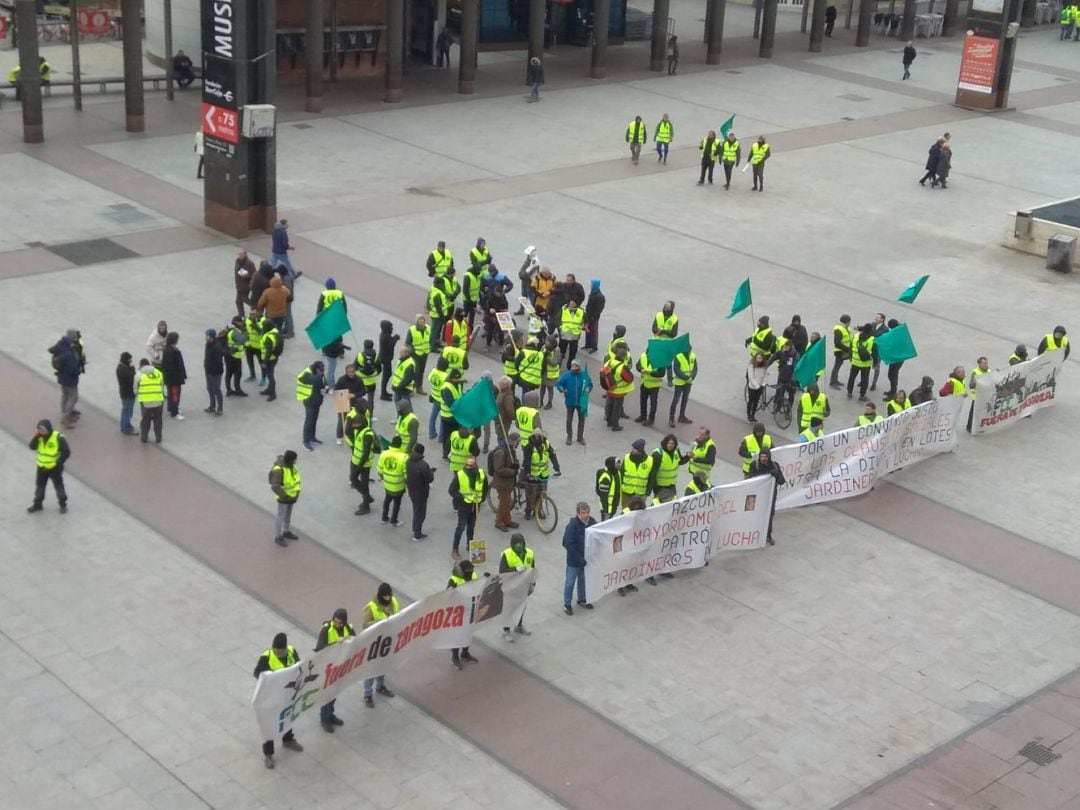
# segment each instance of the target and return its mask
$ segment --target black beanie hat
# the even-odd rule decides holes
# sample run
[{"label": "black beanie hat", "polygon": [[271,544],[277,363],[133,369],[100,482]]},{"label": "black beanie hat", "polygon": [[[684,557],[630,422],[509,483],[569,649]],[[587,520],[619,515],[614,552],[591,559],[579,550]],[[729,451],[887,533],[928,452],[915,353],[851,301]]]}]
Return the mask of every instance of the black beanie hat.
[{"label": "black beanie hat", "polygon": [[286,649],[288,645],[287,636],[284,632],[279,632],[274,637],[272,645],[272,649]]}]

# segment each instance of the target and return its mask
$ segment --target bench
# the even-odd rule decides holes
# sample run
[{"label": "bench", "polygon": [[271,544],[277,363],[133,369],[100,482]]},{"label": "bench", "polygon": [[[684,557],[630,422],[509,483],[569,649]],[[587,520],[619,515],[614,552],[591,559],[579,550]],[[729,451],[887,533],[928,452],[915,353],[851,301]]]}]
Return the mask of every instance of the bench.
[{"label": "bench", "polygon": [[[114,76],[110,77],[101,77],[83,78],[80,83],[83,90],[95,87],[103,94],[107,92],[109,86],[123,86],[125,79],[121,76]],[[52,88],[59,87],[74,87],[74,80],[52,80],[48,84],[42,83],[42,90],[43,96],[50,97]],[[143,84],[150,83],[155,91],[159,90],[168,80],[167,75],[142,76]],[[0,90],[0,106],[1,108],[6,95]],[[2,85],[8,89],[15,89],[13,84]]]}]

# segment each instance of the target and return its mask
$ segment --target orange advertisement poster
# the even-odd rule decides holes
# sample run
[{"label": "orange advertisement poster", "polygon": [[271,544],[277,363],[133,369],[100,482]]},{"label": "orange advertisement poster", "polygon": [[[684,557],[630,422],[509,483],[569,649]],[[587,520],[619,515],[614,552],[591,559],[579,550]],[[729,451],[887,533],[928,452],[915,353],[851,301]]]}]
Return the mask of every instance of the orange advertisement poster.
[{"label": "orange advertisement poster", "polygon": [[958,89],[988,94],[993,92],[1000,42],[995,38],[967,35],[964,42],[958,84]]}]

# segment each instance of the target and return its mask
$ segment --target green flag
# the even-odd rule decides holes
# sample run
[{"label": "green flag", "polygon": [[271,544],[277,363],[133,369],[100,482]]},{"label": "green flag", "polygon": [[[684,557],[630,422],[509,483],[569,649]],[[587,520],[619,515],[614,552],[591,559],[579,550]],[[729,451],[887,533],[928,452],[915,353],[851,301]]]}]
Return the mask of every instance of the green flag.
[{"label": "green flag", "polygon": [[895,328],[891,329],[875,339],[875,344],[881,362],[888,364],[899,363],[917,357],[917,353],[908,328],[906,324],[901,324]]},{"label": "green flag", "polygon": [[688,352],[691,346],[689,333],[683,333],[672,339],[659,339],[653,338],[648,341],[647,350],[648,363],[655,369],[663,369],[670,366],[678,354]]},{"label": "green flag", "polygon": [[321,349],[333,342],[352,329],[348,319],[343,300],[339,299],[334,301],[331,305],[316,315],[315,319],[304,329],[316,349]]},{"label": "green flag", "polygon": [[914,302],[929,278],[929,275],[924,275],[908,286],[900,295],[897,300],[903,302],[910,304]]},{"label": "green flag", "polygon": [[819,337],[807,350],[797,362],[794,373],[798,384],[804,389],[808,388],[811,383],[815,382],[819,375],[824,373],[826,366],[826,341]]},{"label": "green flag", "polygon": [[722,124],[720,128],[720,132],[721,138],[726,139],[729,133],[733,126],[734,118],[734,114]]},{"label": "green flag", "polygon": [[730,313],[726,318],[730,319],[743,310],[751,306],[752,302],[750,280],[748,277],[739,287],[734,297]]},{"label": "green flag", "polygon": [[489,379],[483,378],[473,385],[451,405],[451,411],[458,424],[468,428],[476,428],[482,426],[496,417],[498,413],[494,392]]}]

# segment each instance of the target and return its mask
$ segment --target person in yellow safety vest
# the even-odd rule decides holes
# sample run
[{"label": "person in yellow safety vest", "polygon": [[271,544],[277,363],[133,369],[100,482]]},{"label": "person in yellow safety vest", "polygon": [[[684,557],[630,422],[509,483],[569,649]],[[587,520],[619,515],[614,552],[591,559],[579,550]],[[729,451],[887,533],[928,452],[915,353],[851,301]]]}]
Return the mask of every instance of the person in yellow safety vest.
[{"label": "person in yellow safety vest", "polygon": [[[441,425],[440,436],[442,447],[442,455],[444,459],[448,456],[451,436],[458,425],[453,415],[452,408],[454,402],[462,396],[464,388],[464,375],[459,369],[449,368],[443,377],[438,393],[439,412]],[[441,363],[445,358],[440,358]]]},{"label": "person in yellow safety vest", "polygon": [[1074,2],[1071,6],[1071,17],[1074,29],[1074,33],[1073,40],[1075,41],[1080,40],[1080,5]]},{"label": "person in yellow safety vest", "polygon": [[647,453],[645,440],[639,438],[632,443],[631,450],[623,458],[620,471],[622,503],[624,507],[628,505],[634,495],[644,497],[648,495],[653,485],[655,461],[654,457]]},{"label": "person in yellow safety vest", "polygon": [[621,474],[619,468],[620,460],[613,456],[609,456],[605,459],[604,466],[596,471],[594,490],[600,501],[601,515],[601,520],[606,520],[616,514],[621,504]]},{"label": "person in yellow safety vest", "polygon": [[437,246],[428,256],[426,264],[428,276],[434,278],[440,278],[445,275],[446,271],[454,267],[454,263],[452,253],[447,249],[445,241],[438,241]]},{"label": "person in yellow safety vest", "polygon": [[[467,559],[455,563],[448,581],[447,588],[456,588],[476,579],[476,574],[472,562]],[[470,653],[469,647],[451,648],[451,655],[452,665],[459,670],[463,669],[462,662],[478,663],[478,659]]]},{"label": "person in yellow safety vest", "polygon": [[911,408],[912,404],[906,393],[903,389],[899,389],[896,393],[893,398],[888,401],[886,406],[887,416],[892,416],[903,411]]},{"label": "person in yellow safety vest", "polygon": [[301,490],[301,477],[296,463],[298,454],[292,450],[287,450],[278,457],[270,472],[269,480],[272,491],[276,497],[277,507],[275,522],[275,543],[283,548],[287,546],[286,540],[298,540],[298,536],[291,531],[291,517],[293,507],[298,500]]},{"label": "person in yellow safety vest", "polygon": [[395,527],[400,526],[399,514],[402,498],[406,488],[406,467],[409,455],[402,449],[402,441],[400,436],[394,436],[390,443],[390,447],[381,452],[376,468],[378,476],[383,482],[385,491],[381,518],[383,523],[389,523]]},{"label": "person in yellow safety vest", "polygon": [[[1065,359],[1068,359],[1070,352],[1070,346],[1065,327],[1058,325],[1052,332],[1045,335],[1040,342],[1038,349],[1038,355],[1041,355],[1048,351],[1063,350]],[[1077,30],[1080,31],[1080,24],[1077,24]]]},{"label": "person in yellow safety vest", "polygon": [[147,443],[151,426],[153,427],[156,443],[160,443],[162,439],[164,403],[166,398],[163,373],[146,359],[142,358],[139,365],[139,373],[136,379],[136,398],[141,410],[140,431],[141,443]]},{"label": "person in yellow safety vest", "polygon": [[770,448],[774,445],[771,435],[767,433],[764,424],[758,422],[753,425],[752,433],[744,437],[738,449],[738,455],[743,458],[742,467],[744,478],[749,477],[750,466],[757,457],[762,448]]},{"label": "person in yellow safety vest", "polygon": [[856,378],[859,382],[859,401],[863,403],[867,399],[866,395],[869,386],[871,369],[877,357],[873,324],[863,324],[857,335],[852,337],[851,358],[851,368],[849,372],[847,387],[847,398],[852,399]]},{"label": "person in yellow safety vest", "polygon": [[418,379],[416,362],[412,355],[412,349],[406,345],[399,350],[398,362],[394,369],[391,384],[394,402],[406,401],[411,403],[411,395],[415,388]]},{"label": "person in yellow safety vest", "polygon": [[615,359],[615,352],[620,346],[624,348],[629,356],[630,352],[628,342],[625,338],[626,330],[625,325],[618,324],[614,329],[612,338],[609,343],[603,359],[603,364],[608,365]]},{"label": "person in yellow safety vest", "polygon": [[517,372],[523,394],[538,390],[543,380],[543,354],[539,348],[539,344],[536,338],[530,338],[524,350],[519,354]]},{"label": "person in yellow safety vest", "polygon": [[[21,86],[19,80],[21,72],[21,66],[17,64],[9,72],[7,77],[8,83],[14,86],[16,91],[16,101],[21,100]],[[42,85],[49,85],[51,77],[51,66],[44,57],[39,57],[38,72]]]},{"label": "person in yellow safety vest", "polygon": [[63,477],[64,466],[70,455],[70,449],[67,441],[63,434],[54,429],[50,420],[42,419],[37,424],[35,433],[29,441],[29,449],[36,451],[37,460],[34,498],[31,506],[27,510],[28,514],[43,511],[43,504],[47,483],[52,480],[59,504],[59,510],[61,514],[67,513],[67,497]]},{"label": "person in yellow safety vest", "polygon": [[797,411],[800,429],[804,430],[810,427],[812,418],[818,417],[822,425],[825,419],[831,415],[831,407],[827,396],[821,392],[817,383],[813,382],[808,387],[806,391],[801,395]]},{"label": "person in yellow safety vest", "polygon": [[585,325],[585,311],[575,299],[570,299],[565,307],[561,310],[559,330],[559,350],[567,364],[566,368],[569,369],[578,352],[580,338]]},{"label": "person in yellow safety vest", "polygon": [[442,410],[442,386],[448,376],[449,366],[445,359],[440,357],[435,366],[427,375],[429,386],[429,400],[431,407],[429,415],[428,432],[428,440],[437,440],[439,436],[439,420]]},{"label": "person in yellow safety vest", "polygon": [[822,419],[817,416],[812,417],[808,426],[799,435],[799,443],[808,443],[813,442],[824,435]]},{"label": "person in yellow safety vest", "polygon": [[753,189],[763,192],[764,188],[764,173],[765,163],[771,155],[771,148],[767,142],[765,135],[760,135],[758,139],[751,147],[751,155],[750,159],[754,185]]},{"label": "person in yellow safety vest", "polygon": [[690,461],[690,456],[681,452],[677,438],[672,434],[668,434],[663,439],[660,445],[652,454],[654,459],[653,474],[653,487],[654,505],[675,500],[678,496],[678,475],[679,467],[686,464]]},{"label": "person in yellow safety vest", "polygon": [[463,348],[463,340],[455,334],[441,350],[440,357],[446,359],[448,364],[449,369],[467,370],[469,367],[469,362],[466,348]]},{"label": "person in yellow safety vest", "polygon": [[429,289],[426,299],[427,316],[431,327],[433,349],[441,346],[441,339],[443,327],[453,311],[453,304],[447,297],[440,283],[434,283]]},{"label": "person in yellow safety vest", "polygon": [[975,407],[976,383],[977,378],[992,371],[989,367],[988,357],[980,356],[977,360],[977,366],[973,368],[969,379],[968,386],[972,394],[972,401],[968,411],[966,427],[967,432],[971,433]]},{"label": "person in yellow safety vest", "polygon": [[938,395],[942,397],[951,396],[966,396],[967,392],[967,388],[965,383],[966,375],[965,369],[961,366],[956,366],[939,391]]},{"label": "person in yellow safety vest", "polygon": [[846,360],[850,359],[853,339],[853,333],[850,326],[851,322],[851,315],[843,314],[833,328],[833,349],[834,363],[830,380],[830,387],[837,390],[842,388],[839,377],[841,368]]},{"label": "person in yellow safety vest", "polygon": [[669,427],[673,429],[676,425],[676,414],[678,410],[678,424],[692,424],[692,420],[685,415],[693,383],[698,373],[698,362],[695,354],[691,348],[676,355],[673,363],[675,387],[669,412]]},{"label": "person in yellow safety vest", "polygon": [[[387,582],[382,582],[378,587],[375,598],[366,604],[362,613],[362,630],[372,626],[399,612],[399,603],[393,593],[392,587]],[[364,706],[374,709],[373,693],[377,693],[387,698],[395,698],[395,693],[386,686],[384,674],[363,680]]]},{"label": "person in yellow safety vest", "polygon": [[374,499],[370,493],[370,472],[379,449],[378,440],[370,426],[368,416],[364,413],[358,413],[352,416],[345,434],[345,440],[351,449],[349,481],[352,488],[361,494],[362,501],[353,514],[360,516],[368,514]]},{"label": "person in yellow safety vest", "polygon": [[262,347],[262,333],[260,327],[262,317],[257,310],[253,310],[243,321],[246,338],[244,348],[249,374],[245,381],[253,382],[257,380],[255,369],[255,361],[258,360],[262,381],[265,382],[265,375],[262,371],[261,351]]},{"label": "person in yellow safety vest", "polygon": [[[524,536],[520,533],[515,532],[511,537],[511,545],[501,553],[499,564],[499,572],[504,573],[525,571],[529,569],[535,569],[535,556],[533,550],[527,547]],[[512,634],[509,624],[503,627],[503,640],[511,643],[515,642],[514,633],[529,637],[531,633],[523,624],[524,608],[518,622]]]},{"label": "person in yellow safety vest", "polygon": [[537,430],[532,433],[528,442],[522,442],[523,461],[521,466],[522,476],[525,481],[525,519],[533,519],[537,499],[542,489],[546,488],[549,479],[552,475],[550,468],[554,468],[554,477],[561,477],[561,470],[555,450],[548,441],[543,431]]},{"label": "person in yellow safety vest", "polygon": [[658,123],[654,132],[654,140],[659,162],[666,164],[669,150],[674,134],[674,127],[668,113],[663,113],[661,120]]},{"label": "person in yellow safety vest", "polygon": [[[625,416],[624,407],[625,398],[634,390],[635,383],[628,352],[625,346],[617,346],[614,353],[614,358],[606,368],[608,385],[605,406],[605,418],[607,426],[613,431],[621,431],[620,419]],[[601,384],[605,383],[605,369],[601,368]]]},{"label": "person in yellow safety vest", "polygon": [[[261,654],[253,671],[254,676],[257,680],[263,672],[270,672],[294,666],[300,662],[300,658],[294,646],[290,645],[284,632],[277,632],[270,647]],[[269,769],[274,769],[275,765],[274,757],[275,749],[274,739],[264,741],[262,748],[265,767]],[[303,751],[303,747],[295,738],[293,730],[290,726],[281,739],[284,747],[298,752]]]},{"label": "person in yellow safety vest", "polygon": [[474,429],[459,425],[448,437],[447,445],[448,455],[443,457],[449,462],[450,473],[455,473],[465,468],[467,462],[470,457],[478,456],[480,451],[479,442],[475,434]]},{"label": "person in yellow safety vest", "polygon": [[439,287],[444,294],[448,303],[450,312],[452,312],[457,298],[461,295],[461,286],[456,277],[456,272],[452,269],[448,269],[446,273],[439,279],[434,282],[434,286]]},{"label": "person in yellow safety vest", "polygon": [[727,137],[722,144],[722,164],[725,176],[725,190],[729,190],[733,168],[738,166],[741,162],[741,146],[733,131],[729,131]]},{"label": "person in yellow safety vest", "polygon": [[561,371],[562,356],[558,348],[558,338],[555,334],[547,336],[540,350],[542,361],[542,376],[540,392],[540,405],[543,410],[552,409],[555,387]]},{"label": "person in yellow safety vest", "polygon": [[[1063,5],[1059,16],[1060,32],[1059,41],[1067,41],[1070,36],[1070,32],[1073,22],[1073,7]],[[9,82],[12,80],[9,74]]]},{"label": "person in yellow safety vest", "polygon": [[263,317],[260,323],[261,340],[261,354],[263,374],[267,382],[265,389],[259,393],[267,398],[267,402],[276,400],[276,367],[284,347],[284,343],[278,326],[268,318]]},{"label": "person in yellow safety vest", "polygon": [[696,472],[693,476],[685,488],[683,494],[684,497],[689,495],[700,494],[713,488],[707,474],[703,472]]},{"label": "person in yellow safety vest", "polygon": [[767,358],[772,356],[778,349],[776,336],[770,325],[770,316],[762,316],[758,318],[757,327],[751,336],[746,339],[744,343],[748,349],[751,358],[760,353]]},{"label": "person in yellow safety vest", "polygon": [[245,350],[248,337],[244,329],[244,318],[240,316],[234,316],[226,332],[226,349],[227,347],[225,380],[226,386],[226,397],[231,396],[248,397],[247,393],[242,390],[241,383]]},{"label": "person in yellow safety vest", "polygon": [[716,446],[711,437],[710,428],[702,427],[698,432],[695,442],[689,453],[690,457],[688,469],[692,476],[700,472],[709,478],[716,459]]},{"label": "person in yellow safety vest", "polygon": [[416,375],[417,383],[415,389],[416,393],[422,395],[427,393],[423,388],[423,382],[425,378],[427,361],[431,352],[433,335],[426,318],[423,314],[418,314],[415,319],[414,324],[406,330],[405,345],[411,348],[416,367]]},{"label": "person in yellow safety vest", "polygon": [[651,426],[654,422],[658,401],[658,394],[665,375],[665,369],[654,369],[648,359],[648,354],[646,350],[639,357],[636,364],[636,368],[640,375],[639,414],[634,421],[645,426]]},{"label": "person in yellow safety vest", "polygon": [[463,274],[462,288],[464,307],[468,321],[470,335],[474,326],[475,315],[483,290],[484,280],[492,262],[492,257],[486,246],[486,241],[482,238],[478,238],[475,247],[470,250],[471,267]]},{"label": "person in yellow safety vest", "polygon": [[467,352],[469,348],[470,330],[464,307],[456,307],[453,311],[453,316],[443,328],[442,343],[456,345],[462,350]]},{"label": "person in yellow safety vest", "polygon": [[631,121],[626,130],[625,140],[630,146],[631,159],[635,165],[639,162],[641,147],[647,140],[647,126],[643,121],[641,116],[637,115],[633,121]]},{"label": "person in yellow safety vest", "polygon": [[[678,335],[679,329],[679,317],[674,313],[675,307],[675,301],[666,301],[662,308],[654,317],[651,330],[654,338],[663,340],[672,339]],[[669,366],[667,370],[667,379],[669,387],[673,384],[672,368]]]},{"label": "person in yellow safety vest", "polygon": [[503,367],[503,374],[515,385],[519,384],[519,375],[520,353],[512,341],[508,341],[503,347],[501,355],[501,359]]},{"label": "person in yellow safety vest", "polygon": [[336,288],[336,283],[335,279],[331,277],[326,279],[324,283],[325,290],[321,291],[316,306],[316,314],[318,314],[332,305],[335,301],[341,301],[342,306],[347,313],[347,302],[343,292]]},{"label": "person in yellow safety vest", "polygon": [[460,560],[460,541],[464,534],[468,545],[473,543],[477,513],[488,493],[489,480],[485,471],[479,468],[476,457],[472,455],[466,459],[464,468],[455,472],[450,478],[449,493],[453,507],[457,513],[457,523],[453,538],[453,545],[451,555],[454,560]]},{"label": "person in yellow safety vest", "polygon": [[395,434],[400,440],[401,449],[406,456],[412,449],[418,439],[419,427],[419,420],[412,409],[411,402],[403,400],[396,403],[395,408],[398,415],[395,422]]},{"label": "person in yellow safety vest", "polygon": [[858,416],[853,426],[856,427],[864,427],[875,423],[884,421],[884,417],[877,413],[875,402],[867,402],[865,406],[864,413]]},{"label": "person in yellow safety vest", "polygon": [[[334,612],[330,620],[323,623],[319,632],[314,650],[318,652],[334,644],[343,643],[346,639],[357,635],[354,626],[348,622],[348,614],[346,608],[338,608]],[[344,725],[343,721],[335,715],[335,700],[331,700],[320,708],[320,719],[322,727],[326,732],[331,733],[335,732],[335,727]]]},{"label": "person in yellow safety vest", "polygon": [[517,408],[515,414],[515,419],[522,444],[527,444],[533,432],[542,429],[542,425],[539,410],[539,394],[535,391],[530,391],[524,395],[522,405]]},{"label": "person in yellow safety vest", "polygon": [[[376,396],[376,390],[380,374],[381,364],[375,346],[374,340],[366,338],[363,342],[363,347],[354,360],[357,376],[361,379],[364,389],[364,398],[373,406]],[[386,376],[389,380],[389,370]]]},{"label": "person in yellow safety vest", "polygon": [[301,370],[296,379],[296,392],[297,400],[304,404],[305,416],[303,427],[303,447],[310,452],[314,450],[313,444],[323,443],[316,438],[317,424],[318,417],[325,394],[328,390],[327,381],[324,375],[324,367],[322,361],[316,361],[308,367]]},{"label": "person in yellow safety vest", "polygon": [[699,149],[701,164],[701,172],[697,185],[704,185],[707,176],[710,185],[713,183],[713,176],[716,160],[719,152],[720,142],[716,135],[715,131],[709,130],[707,134],[699,144]]}]

